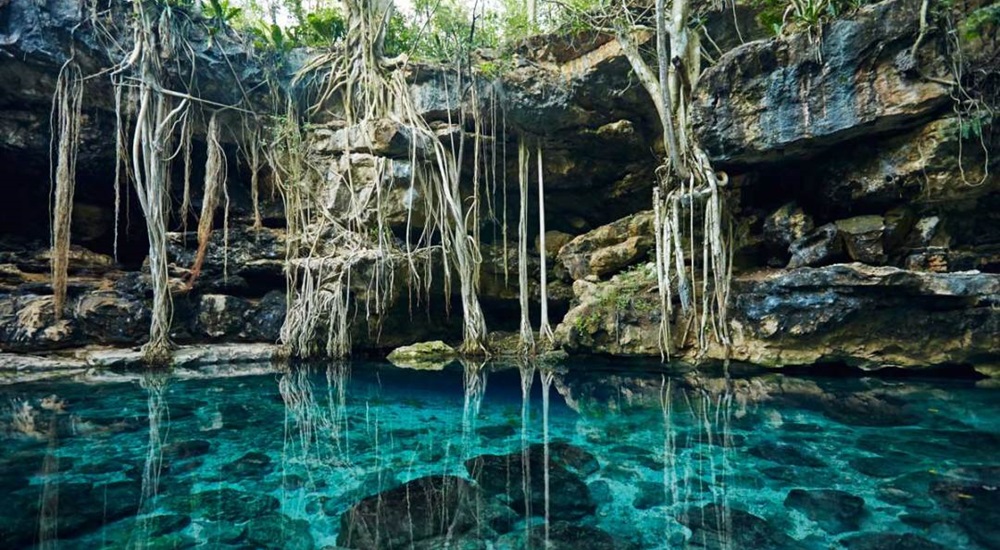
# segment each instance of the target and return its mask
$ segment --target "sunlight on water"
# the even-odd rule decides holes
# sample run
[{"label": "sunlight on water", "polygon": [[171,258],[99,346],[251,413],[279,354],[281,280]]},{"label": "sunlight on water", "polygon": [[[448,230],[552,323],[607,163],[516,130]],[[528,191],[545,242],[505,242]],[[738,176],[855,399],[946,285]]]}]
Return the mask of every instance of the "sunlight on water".
[{"label": "sunlight on water", "polygon": [[729,378],[702,373],[666,372],[652,364],[649,373],[595,370],[597,366],[502,365],[465,362],[439,372],[407,371],[377,363],[355,362],[213,378],[126,374],[90,383],[51,382],[1,386],[0,535],[4,548],[563,548],[567,549],[672,548],[996,548],[1000,535],[1000,405],[996,390],[977,387],[974,382],[907,379],[818,379],[771,374]]}]

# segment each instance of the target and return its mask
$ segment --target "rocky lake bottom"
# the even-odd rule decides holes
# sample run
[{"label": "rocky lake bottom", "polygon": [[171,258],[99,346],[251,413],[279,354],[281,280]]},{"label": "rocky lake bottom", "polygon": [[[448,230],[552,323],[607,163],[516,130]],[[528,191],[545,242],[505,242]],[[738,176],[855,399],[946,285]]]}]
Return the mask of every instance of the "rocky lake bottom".
[{"label": "rocky lake bottom", "polygon": [[609,549],[713,548],[782,549],[1000,549],[1000,392],[972,381],[913,378],[815,378],[766,373],[728,378],[709,373],[663,371],[658,364],[614,370],[576,358],[557,369],[529,366],[457,364],[436,372],[406,370],[363,361],[282,370],[265,367],[216,375],[115,373],[71,381],[48,381],[0,386],[0,538],[5,548],[512,548]]}]

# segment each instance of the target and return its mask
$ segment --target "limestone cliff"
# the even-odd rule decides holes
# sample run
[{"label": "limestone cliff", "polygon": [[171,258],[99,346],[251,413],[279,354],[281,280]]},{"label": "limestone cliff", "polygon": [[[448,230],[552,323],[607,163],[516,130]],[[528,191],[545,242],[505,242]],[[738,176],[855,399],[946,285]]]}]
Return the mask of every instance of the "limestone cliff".
[{"label": "limestone cliff", "polygon": [[[729,325],[735,342],[697,357],[679,325],[671,355],[684,360],[733,359],[773,366],[839,363],[866,367],[964,365],[994,374],[1000,365],[1000,226],[999,134],[987,125],[970,137],[967,121],[956,116],[949,51],[934,31],[911,53],[920,28],[916,0],[886,0],[830,24],[819,34],[801,33],[743,43],[723,29],[716,40],[725,51],[694,86],[695,135],[730,177],[728,197],[737,246]],[[477,73],[461,87],[450,67],[412,63],[402,69],[417,109],[443,139],[488,139],[495,182],[487,199],[490,211],[471,232],[481,239],[480,298],[491,330],[517,330],[516,143],[521,136],[544,147],[550,295],[558,342],[567,352],[659,357],[656,282],[647,266],[653,244],[649,199],[661,145],[654,106],[631,79],[629,64],[613,37],[585,32],[572,37],[537,37],[516,50],[510,68],[498,75]],[[72,50],[94,75],[111,64],[103,46],[74,0],[40,4],[16,1],[0,7],[0,158],[5,166],[0,228],[0,350],[35,354],[96,345],[130,347],[142,343],[148,320],[148,282],[142,272],[145,244],[134,200],[122,195],[129,217],[119,224],[119,260],[111,258],[114,229],[113,96],[99,78],[88,86],[73,232],[69,315],[56,322],[48,279],[47,241],[49,110],[56,74]],[[262,228],[251,229],[250,170],[232,132],[228,139],[230,211],[228,228],[215,230],[202,274],[190,290],[181,283],[193,263],[197,240],[174,215],[170,243],[175,292],[174,339],[182,343],[276,342],[285,311],[285,222],[279,196],[265,192]],[[358,192],[383,192],[389,199],[385,218],[399,239],[425,222],[408,186],[411,151],[425,147],[390,119],[350,127],[331,110],[310,120],[302,147],[315,166],[348,165]],[[238,40],[195,35],[195,66],[204,97],[223,104],[238,101],[247,89],[263,109],[268,87],[290,87],[290,76],[310,52],[293,52],[282,70],[266,75],[259,55]],[[396,303],[382,318],[354,324],[357,350],[383,349],[426,339],[456,340],[461,324],[446,312],[443,286],[435,285],[427,303],[396,289]],[[538,250],[530,251],[533,307],[537,307]],[[472,181],[463,181],[463,193],[472,196]],[[374,169],[386,161],[393,170]]]}]

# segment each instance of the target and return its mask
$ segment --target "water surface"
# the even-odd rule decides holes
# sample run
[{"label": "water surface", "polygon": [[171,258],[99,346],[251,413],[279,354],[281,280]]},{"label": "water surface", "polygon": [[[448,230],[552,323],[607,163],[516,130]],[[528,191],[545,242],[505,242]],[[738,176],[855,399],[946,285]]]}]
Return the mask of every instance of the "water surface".
[{"label": "water surface", "polygon": [[87,548],[545,548],[727,548],[1000,548],[1000,403],[998,392],[967,381],[793,377],[774,374],[726,379],[717,374],[668,373],[651,364],[647,373],[598,370],[600,365],[571,361],[557,369],[528,366],[458,364],[439,372],[416,372],[367,361],[225,377],[125,373],[86,382],[44,382],[0,387],[0,537],[4,547]]}]

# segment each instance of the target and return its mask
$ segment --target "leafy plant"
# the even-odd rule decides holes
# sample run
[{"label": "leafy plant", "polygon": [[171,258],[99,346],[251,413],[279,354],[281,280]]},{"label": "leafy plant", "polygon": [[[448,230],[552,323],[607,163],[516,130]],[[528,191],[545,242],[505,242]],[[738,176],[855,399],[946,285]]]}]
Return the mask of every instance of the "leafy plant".
[{"label": "leafy plant", "polygon": [[964,38],[968,40],[973,40],[990,36],[995,37],[1000,29],[1000,1],[990,5],[984,6],[977,9],[970,13],[962,24],[960,29]]},{"label": "leafy plant", "polygon": [[267,24],[259,21],[258,24],[251,28],[251,32],[254,37],[254,46],[260,50],[270,51],[280,53],[286,53],[296,46],[295,40],[291,36],[286,34],[280,26],[276,24]]},{"label": "leafy plant", "polygon": [[331,8],[322,8],[314,12],[308,13],[305,17],[305,22],[294,28],[293,33],[299,43],[308,46],[328,46],[346,35],[346,21],[339,10]]},{"label": "leafy plant", "polygon": [[217,29],[222,29],[227,27],[231,27],[233,22],[242,14],[242,8],[235,6],[228,0],[208,0],[207,4],[202,5],[203,14],[213,25]]},{"label": "leafy plant", "polygon": [[992,121],[992,113],[986,110],[980,110],[967,117],[962,119],[961,123],[957,129],[962,140],[968,140],[974,137],[981,138],[985,129],[991,125]]}]

